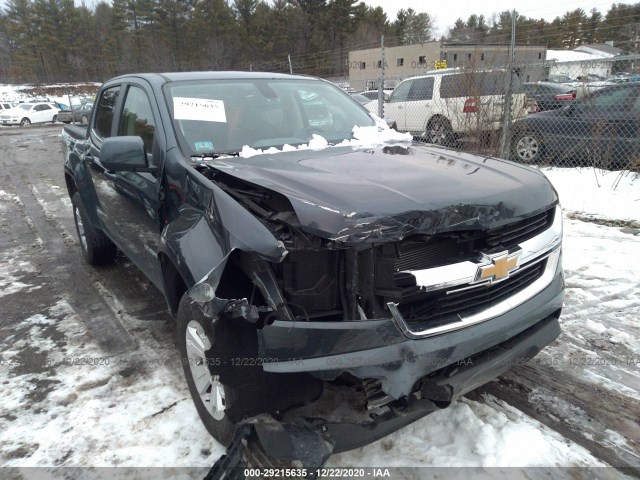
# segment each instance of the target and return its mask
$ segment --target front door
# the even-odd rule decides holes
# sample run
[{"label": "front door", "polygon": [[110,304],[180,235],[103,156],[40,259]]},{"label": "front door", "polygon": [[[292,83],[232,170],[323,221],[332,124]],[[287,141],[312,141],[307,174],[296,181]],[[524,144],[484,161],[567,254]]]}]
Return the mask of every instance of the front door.
[{"label": "front door", "polygon": [[405,111],[406,109],[406,103],[410,89],[413,83],[413,80],[408,80],[399,84],[397,88],[392,93],[388,102],[385,102],[384,107],[384,118],[388,120],[392,120],[396,122],[397,130],[403,132],[407,131]]},{"label": "front door", "polygon": [[[142,172],[116,172],[107,170],[99,163],[99,151],[92,153],[97,157],[91,170],[99,205],[98,214],[118,246],[157,286],[161,287],[161,274],[157,254],[162,223],[160,219],[160,184],[157,174]],[[164,142],[157,120],[159,116],[156,105],[151,102],[149,92],[143,84],[124,84],[112,92],[105,90],[99,101],[92,131],[99,131],[100,125],[109,109],[113,112],[113,122],[109,130],[109,136],[138,136],[143,139],[149,166],[161,167],[161,146]]]}]

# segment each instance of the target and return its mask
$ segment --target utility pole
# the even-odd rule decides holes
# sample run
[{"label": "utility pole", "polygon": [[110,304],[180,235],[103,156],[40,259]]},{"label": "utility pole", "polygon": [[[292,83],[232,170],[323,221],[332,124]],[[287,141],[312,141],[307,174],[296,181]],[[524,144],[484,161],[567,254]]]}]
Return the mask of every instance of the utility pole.
[{"label": "utility pole", "polygon": [[288,56],[288,61],[290,74],[293,74],[292,67],[291,58],[289,53]]},{"label": "utility pole", "polygon": [[384,34],[381,37],[381,75],[379,79],[378,92],[378,115],[380,118],[384,118],[384,82],[385,66],[384,43]]},{"label": "utility pole", "polygon": [[511,121],[512,99],[512,88],[513,66],[515,54],[515,39],[516,17],[516,11],[512,10],[512,20],[511,41],[508,62],[505,101],[504,103],[505,107],[501,134],[500,149],[500,158],[507,158],[509,154],[509,133]]}]

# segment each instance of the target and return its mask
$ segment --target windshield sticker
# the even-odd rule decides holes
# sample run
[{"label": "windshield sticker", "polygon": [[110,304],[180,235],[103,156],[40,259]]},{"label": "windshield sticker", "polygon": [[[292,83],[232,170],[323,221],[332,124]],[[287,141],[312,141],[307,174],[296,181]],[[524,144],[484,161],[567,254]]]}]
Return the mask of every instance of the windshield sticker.
[{"label": "windshield sticker", "polygon": [[224,104],[222,100],[203,99],[199,98],[178,97],[174,97],[174,118],[177,120],[190,120],[214,122],[221,122],[226,123],[226,116]]},{"label": "windshield sticker", "polygon": [[214,146],[213,142],[207,141],[197,141],[199,142],[194,142],[194,144],[196,151],[201,152],[213,152],[214,148]]}]

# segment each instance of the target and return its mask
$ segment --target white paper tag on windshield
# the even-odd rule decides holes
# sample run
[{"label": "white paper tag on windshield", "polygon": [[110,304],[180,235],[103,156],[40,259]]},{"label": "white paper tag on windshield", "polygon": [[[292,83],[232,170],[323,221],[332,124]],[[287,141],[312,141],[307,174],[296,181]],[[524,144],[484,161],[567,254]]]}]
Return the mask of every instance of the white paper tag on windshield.
[{"label": "white paper tag on windshield", "polygon": [[226,115],[223,101],[221,100],[181,97],[174,97],[174,118],[177,120],[191,120],[215,122],[221,122],[226,123]]}]

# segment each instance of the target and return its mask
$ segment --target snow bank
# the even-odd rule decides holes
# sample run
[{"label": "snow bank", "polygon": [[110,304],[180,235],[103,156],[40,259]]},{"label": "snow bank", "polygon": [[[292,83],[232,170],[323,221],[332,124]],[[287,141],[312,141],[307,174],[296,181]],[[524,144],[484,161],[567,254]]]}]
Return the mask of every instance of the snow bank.
[{"label": "snow bank", "polygon": [[499,467],[605,466],[587,451],[514,408],[488,395],[484,404],[463,398],[449,408],[432,414],[371,445],[331,457],[329,461],[333,466],[408,467],[434,466],[439,467]]},{"label": "snow bank", "polygon": [[568,212],[574,212],[596,218],[603,218],[615,220],[640,221],[640,174],[624,171],[607,171],[590,168],[541,168],[541,170],[552,183],[558,192],[563,209]]}]

